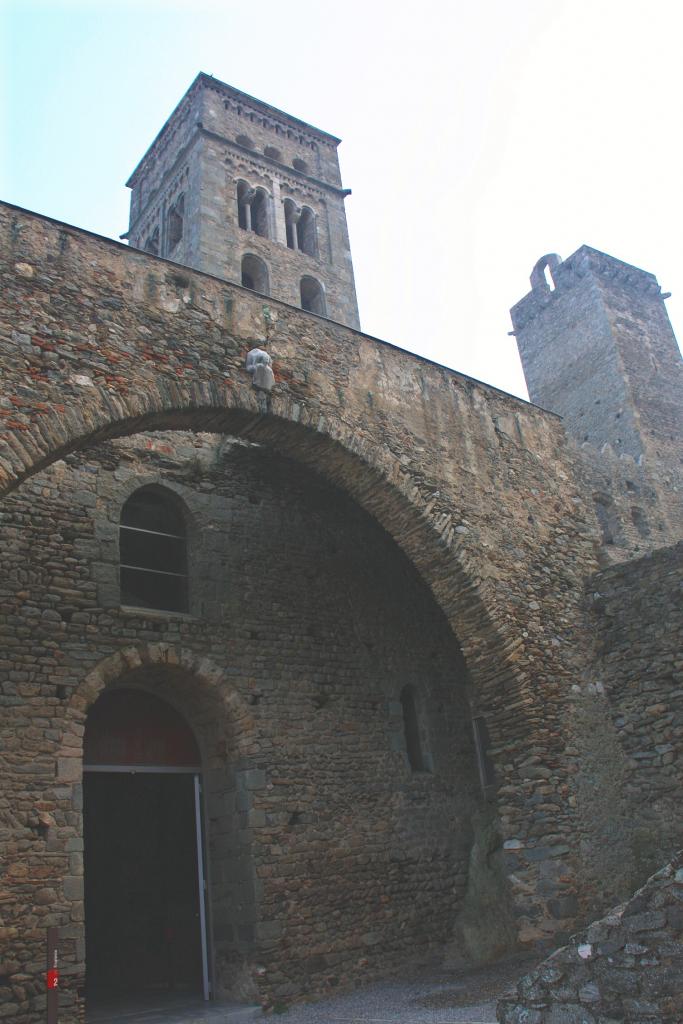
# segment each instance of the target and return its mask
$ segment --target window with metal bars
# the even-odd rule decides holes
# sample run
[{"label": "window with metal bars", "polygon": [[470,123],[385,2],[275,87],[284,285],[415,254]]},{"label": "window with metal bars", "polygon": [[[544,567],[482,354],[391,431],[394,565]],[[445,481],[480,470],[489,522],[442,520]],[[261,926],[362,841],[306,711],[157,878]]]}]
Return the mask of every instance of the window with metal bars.
[{"label": "window with metal bars", "polygon": [[188,612],[187,546],[186,527],[183,513],[175,496],[162,488],[151,486],[139,489],[127,500],[122,509],[120,523],[120,585],[122,605],[178,612]]}]

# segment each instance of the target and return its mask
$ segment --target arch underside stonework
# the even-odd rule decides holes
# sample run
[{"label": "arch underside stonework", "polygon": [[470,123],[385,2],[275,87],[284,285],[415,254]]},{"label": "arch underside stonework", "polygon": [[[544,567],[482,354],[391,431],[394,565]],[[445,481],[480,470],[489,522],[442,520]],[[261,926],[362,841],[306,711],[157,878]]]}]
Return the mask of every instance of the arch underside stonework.
[{"label": "arch underside stonework", "polygon": [[[529,750],[547,765],[542,784],[553,793],[570,792],[571,772],[562,733],[564,694],[584,669],[575,649],[581,630],[582,581],[593,567],[593,512],[585,512],[558,422],[542,411],[341,326],[273,301],[268,304],[244,289],[10,208],[1,208],[2,245],[10,268],[3,291],[10,331],[0,335],[7,398],[0,426],[0,476],[5,494],[73,451],[144,431],[209,431],[264,446],[308,468],[350,497],[386,531],[415,568],[449,622],[466,658],[475,713],[486,714],[501,788],[498,810],[504,840],[546,835],[546,817],[529,798],[538,779],[528,769]],[[538,862],[519,853],[512,893],[520,906],[522,938],[535,939],[567,925],[547,912],[545,895],[537,889]],[[245,354],[257,344],[272,353],[276,384],[269,398],[253,390],[244,368]],[[568,879],[572,875],[574,811],[563,798],[551,825]],[[553,586],[541,567],[552,566],[563,585]],[[82,693],[102,685],[97,674]]]},{"label": "arch underside stonework", "polygon": [[[381,841],[387,825],[363,809],[378,798],[363,792],[366,775],[378,780],[387,757],[395,757],[404,743],[399,696],[399,675],[395,678],[393,700],[385,685],[401,665],[408,666],[409,676],[421,686],[428,679],[432,689],[439,675],[449,683],[440,698],[430,693],[430,715],[435,721],[450,719],[452,723],[448,738],[432,735],[432,743],[440,755],[429,763],[434,774],[416,778],[409,783],[414,792],[413,801],[422,790],[418,818],[440,790],[461,790],[457,801],[476,802],[476,781],[466,711],[462,659],[451,638],[436,662],[438,652],[446,640],[420,619],[418,595],[411,592],[410,576],[406,580],[404,559],[397,560],[398,577],[393,583],[383,582],[382,574],[374,571],[373,559],[393,547],[384,533],[358,510],[357,515],[347,517],[343,511],[337,512],[314,544],[308,564],[302,549],[295,563],[285,563],[284,574],[303,570],[306,580],[312,571],[318,578],[326,572],[322,563],[332,558],[331,568],[340,593],[325,588],[312,603],[304,598],[312,583],[305,583],[298,613],[296,599],[287,598],[279,616],[271,614],[259,641],[249,646],[257,660],[265,659],[275,672],[274,681],[254,663],[240,651],[239,639],[246,631],[248,619],[242,627],[236,619],[237,610],[216,613],[218,621],[224,616],[234,624],[226,629],[217,622],[207,630],[192,621],[183,622],[182,629],[192,650],[166,644],[129,645],[91,671],[63,703],[64,733],[57,761],[57,784],[61,793],[62,787],[78,787],[80,744],[85,715],[104,690],[138,685],[170,701],[186,717],[200,740],[207,728],[212,735],[202,743],[205,761],[213,768],[207,773],[210,805],[208,846],[210,853],[210,874],[219,879],[218,889],[211,888],[212,921],[217,927],[215,947],[218,991],[222,994],[254,996],[257,983],[266,992],[279,992],[289,998],[302,990],[301,961],[309,955],[311,967],[304,970],[310,992],[320,988],[326,959],[307,947],[307,895],[286,880],[290,869],[314,855],[317,860],[329,859],[329,871],[316,870],[314,860],[309,882],[312,898],[318,888],[316,903],[342,898],[346,917],[354,904],[354,891],[365,885],[378,885],[377,879],[363,878],[364,869],[345,854],[343,847],[359,844],[373,855],[363,854],[363,859],[370,860],[376,875],[386,855]],[[467,838],[469,812],[452,807],[450,812],[459,823],[453,834],[460,836],[454,843],[434,830],[430,840],[416,845],[412,831],[422,832],[413,807],[407,817],[400,815],[393,828],[400,833],[401,891],[408,892],[416,865],[423,862],[424,878],[434,875],[421,901],[424,912],[413,914],[413,933],[403,932],[414,950],[426,941],[421,921],[436,894],[442,918],[454,893],[460,898],[464,875],[463,852],[457,848]],[[278,503],[285,499],[295,521],[309,514],[311,521],[303,519],[302,534],[311,544],[311,531],[324,508],[337,509],[341,496],[309,472],[300,472],[300,486],[311,480],[310,511],[298,510],[297,493],[287,494],[297,476],[293,465],[260,447],[228,443],[228,462],[238,462],[225,488],[226,498],[216,495],[215,501],[233,500],[242,473],[256,460],[254,482],[258,486],[248,494],[261,503],[256,514],[261,521],[266,514],[268,466],[275,472],[272,478]],[[170,455],[174,434],[166,433],[153,443],[150,435],[139,435],[124,445],[92,446],[63,466],[39,475],[41,487],[47,487],[57,479],[68,506],[71,493],[85,501],[81,488],[88,485],[100,451],[105,466],[113,470],[115,450],[122,454],[121,467],[132,466],[133,445],[155,444],[170,471]],[[361,685],[355,701],[340,718],[346,730],[348,720],[359,713],[358,700],[364,715],[375,718],[386,703],[387,729],[392,730],[390,748],[381,753],[387,741],[366,741],[356,757],[341,737],[318,740],[326,748],[314,753],[318,727],[315,721],[317,712],[328,719],[328,730],[342,712],[334,711],[336,699],[346,700],[342,693],[357,689],[356,678]],[[127,623],[127,633],[143,626],[144,634],[173,625],[139,610],[114,608],[108,615],[106,611],[89,615],[91,635],[87,651],[94,652],[117,642],[116,622]],[[351,788],[347,798],[335,796],[334,820],[343,826],[343,842],[335,852],[334,829],[317,853],[314,839],[304,835],[313,823],[321,838],[330,827],[323,824],[323,810],[315,805],[323,796],[330,807],[335,787],[326,762],[331,755],[341,766]],[[264,560],[252,572],[260,576],[280,544],[297,549],[301,541],[287,529],[271,530],[251,538],[249,564],[254,557]],[[106,495],[110,507],[100,509],[100,519],[116,517],[135,480],[149,481],[150,469],[140,465],[133,476],[116,481],[113,493],[107,483],[99,484],[94,496]],[[305,707],[305,735],[286,761],[284,754],[287,734],[293,732],[287,712],[283,678],[292,673],[290,698]],[[277,743],[254,727],[254,707],[262,722],[268,711],[259,707],[262,697],[271,707],[278,691],[285,703],[276,721]],[[230,523],[230,533],[226,540],[237,551],[237,560],[227,575],[234,578],[245,545],[239,534],[237,520],[239,505],[225,509],[225,521]],[[261,869],[269,872],[262,884],[262,907],[231,892],[225,879],[239,879],[238,890],[255,880],[258,887]],[[356,635],[361,653],[367,645],[368,651],[351,664],[334,649],[321,661],[321,653],[331,641],[345,650]],[[287,970],[281,968],[282,953],[271,947],[287,943],[286,924],[291,930],[295,922],[301,936],[296,938],[296,958],[289,954]],[[398,961],[403,955],[393,936],[390,915],[384,926],[389,949],[395,944],[393,955],[383,951],[381,960],[376,951],[371,960],[375,972],[390,954]],[[74,920],[82,920],[82,909],[78,896],[78,873],[65,886]],[[228,660],[222,671],[200,654],[210,635],[212,648],[220,651],[227,645],[223,658]],[[277,580],[283,573],[276,568],[271,579],[266,573],[262,585],[267,596],[264,608],[278,600]],[[352,576],[344,583],[333,564],[346,565],[355,558],[369,578]],[[199,530],[199,523],[215,522],[212,513],[203,505],[196,508],[190,503],[189,512]],[[337,954],[337,972],[343,979],[348,974],[348,956],[343,941]],[[344,607],[355,607],[353,632],[344,642]],[[421,643],[425,649],[423,659],[410,673],[408,653]],[[73,663],[72,645],[65,638],[61,648],[72,666],[68,677],[78,677],[78,663]],[[409,618],[393,636],[391,623],[404,602]],[[293,910],[283,916],[283,899],[276,895],[275,884],[289,886],[285,893]],[[443,705],[448,693],[458,695],[459,709],[456,716]],[[249,835],[252,829],[259,854],[251,858],[242,835]],[[301,634],[293,647],[291,641],[290,607],[293,611]],[[387,895],[396,889],[389,905],[398,903],[397,880],[388,875],[386,882]],[[178,500],[190,500],[187,485],[181,486],[170,473]],[[220,490],[221,466],[212,462],[211,487]],[[235,697],[233,688],[237,683],[251,695],[252,706]],[[335,930],[346,943],[353,938],[346,933],[351,923],[336,921]],[[443,921],[437,925],[433,913],[429,917],[431,935],[444,937]],[[412,619],[415,638],[403,652],[400,647]],[[297,693],[297,681],[311,672],[315,673],[303,693]],[[457,753],[459,768],[449,769],[446,748]],[[365,596],[359,591],[377,576],[376,592]],[[283,852],[283,857],[273,859],[267,848],[275,842]],[[62,839],[79,841],[78,823],[68,835],[62,830]],[[284,857],[289,829],[295,833],[288,843],[309,844],[296,846]],[[250,535],[258,527],[246,503]],[[239,802],[231,819],[225,812],[226,802]],[[438,874],[446,872],[439,888],[432,894]],[[384,600],[388,610],[385,617],[382,607],[383,586],[389,592]],[[382,692],[375,692],[381,676],[387,676]],[[380,756],[378,765],[370,766],[366,757]],[[391,671],[381,669],[388,659],[396,663]],[[323,884],[323,877],[335,878],[335,870],[338,876],[333,885]],[[240,601],[243,607],[254,604],[254,596]],[[74,813],[78,814],[78,793],[74,790]],[[432,809],[432,821],[446,817]],[[301,764],[303,752],[310,761],[309,768]],[[321,562],[315,554],[315,545],[320,543]],[[297,771],[303,770],[307,781],[301,779],[297,781]],[[228,721],[223,706],[226,702],[231,711]],[[317,924],[332,920],[327,912]],[[363,547],[354,555],[354,541]],[[331,699],[332,718],[325,709]],[[270,533],[273,551],[266,550]],[[307,640],[311,626],[315,640]],[[61,524],[63,513],[54,511]],[[299,795],[287,794],[294,786]],[[82,960],[74,965],[83,972]],[[286,667],[291,658],[294,663],[292,670]],[[95,622],[102,622],[101,628],[94,630]],[[321,602],[328,604],[327,613],[321,607]],[[337,553],[333,550],[342,542],[342,549]],[[336,684],[339,695],[332,699]],[[363,795],[355,811],[354,802]],[[83,603],[87,607],[92,603],[86,598]],[[441,713],[434,714],[437,702]],[[351,890],[342,896],[345,885]],[[278,623],[284,613],[287,621]],[[328,890],[336,887],[338,896]],[[306,796],[309,790],[318,796]],[[328,952],[332,957],[335,943]],[[262,834],[273,836],[268,841]],[[96,576],[100,578],[98,561]],[[390,806],[386,798],[380,802]],[[314,683],[319,674],[321,683]]]}]

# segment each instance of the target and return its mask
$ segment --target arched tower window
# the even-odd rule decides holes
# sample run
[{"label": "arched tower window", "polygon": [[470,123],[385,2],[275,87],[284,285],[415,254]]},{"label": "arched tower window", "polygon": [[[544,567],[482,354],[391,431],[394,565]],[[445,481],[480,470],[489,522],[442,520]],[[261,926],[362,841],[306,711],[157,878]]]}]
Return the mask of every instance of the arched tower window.
[{"label": "arched tower window", "polygon": [[298,248],[306,254],[314,257],[318,256],[316,219],[312,210],[307,207],[303,207],[297,225],[297,238]]},{"label": "arched tower window", "polygon": [[243,286],[266,295],[270,295],[268,270],[264,261],[252,254],[247,254],[242,258],[241,269],[241,282]]},{"label": "arched tower window", "polygon": [[326,310],[324,294],[322,286],[316,279],[306,276],[301,279],[300,289],[301,297],[301,305],[302,309],[324,316],[326,315]]},{"label": "arched tower window", "polygon": [[245,230],[251,230],[250,206],[247,197],[249,192],[251,191],[247,183],[243,181],[239,181],[237,185],[238,221],[239,227]]},{"label": "arched tower window", "polygon": [[251,204],[251,214],[252,230],[261,237],[269,237],[268,197],[264,189],[257,188]]},{"label": "arched tower window", "polygon": [[292,249],[297,249],[313,257],[318,257],[317,231],[316,218],[312,210],[308,207],[298,207],[291,198],[286,198],[284,202],[285,221],[287,246]]},{"label": "arched tower window", "polygon": [[188,611],[187,560],[187,544],[185,519],[179,503],[173,494],[161,487],[150,486],[141,488],[133,493],[122,508],[120,523],[120,578],[121,604],[130,606],[180,612]]},{"label": "arched tower window", "polygon": [[245,181],[239,181],[237,187],[238,217],[238,226],[245,230],[250,230],[262,237],[270,238],[269,197],[263,188],[251,188]]},{"label": "arched tower window", "polygon": [[168,243],[169,252],[173,250],[183,237],[184,215],[184,195],[181,194],[169,208],[167,217]]},{"label": "arched tower window", "polygon": [[420,731],[420,724],[413,686],[405,685],[401,691],[400,697],[403,716],[403,722],[406,751],[412,772],[425,771],[426,765]]},{"label": "arched tower window", "polygon": [[155,255],[159,255],[159,230],[157,226],[147,238],[143,244],[143,249],[149,253]]},{"label": "arched tower window", "polygon": [[284,205],[287,246],[291,249],[297,249],[297,222],[301,211],[291,199],[284,199]]}]

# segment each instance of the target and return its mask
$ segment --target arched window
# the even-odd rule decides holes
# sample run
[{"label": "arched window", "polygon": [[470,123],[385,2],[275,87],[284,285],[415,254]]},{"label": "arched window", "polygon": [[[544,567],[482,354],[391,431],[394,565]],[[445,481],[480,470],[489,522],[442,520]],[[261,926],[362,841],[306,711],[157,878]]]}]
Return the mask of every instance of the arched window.
[{"label": "arched window", "polygon": [[257,188],[251,204],[251,214],[252,230],[257,234],[263,237],[269,237],[268,197],[264,189]]},{"label": "arched window", "polygon": [[315,214],[309,207],[298,207],[292,199],[288,198],[284,200],[285,221],[287,246],[292,249],[297,249],[313,257],[318,257],[317,230]]},{"label": "arched window", "polygon": [[297,221],[300,215],[300,211],[292,199],[285,199],[284,204],[286,235],[287,246],[291,249],[297,249]]},{"label": "arched window", "polygon": [[121,604],[130,606],[180,612],[188,611],[186,524],[179,503],[173,494],[161,487],[150,486],[141,488],[132,494],[122,508],[120,523],[120,578]]},{"label": "arched window", "polygon": [[306,276],[301,279],[300,289],[302,309],[324,316],[326,315],[326,309],[323,289],[321,284],[313,278]]},{"label": "arched window", "polygon": [[317,233],[315,216],[312,210],[307,207],[303,207],[297,225],[297,242],[299,250],[315,258],[318,254],[317,243]]},{"label": "arched window", "polygon": [[239,181],[237,186],[238,220],[239,227],[245,230],[250,230],[263,237],[270,237],[269,199],[267,194],[263,188],[251,188],[245,181]]},{"label": "arched window", "polygon": [[158,226],[147,238],[143,244],[143,249],[149,253],[155,255],[159,255],[159,231]]},{"label": "arched window", "polygon": [[184,195],[181,194],[169,208],[167,217],[168,243],[168,248],[169,252],[174,249],[182,238],[183,234],[184,210]]},{"label": "arched window", "polygon": [[405,685],[401,691],[400,697],[403,716],[403,722],[406,751],[412,772],[425,771],[426,766],[420,731],[420,725],[413,686]]},{"label": "arched window", "polygon": [[252,254],[247,254],[242,258],[241,269],[241,282],[243,286],[266,295],[270,295],[268,270],[264,261]]}]

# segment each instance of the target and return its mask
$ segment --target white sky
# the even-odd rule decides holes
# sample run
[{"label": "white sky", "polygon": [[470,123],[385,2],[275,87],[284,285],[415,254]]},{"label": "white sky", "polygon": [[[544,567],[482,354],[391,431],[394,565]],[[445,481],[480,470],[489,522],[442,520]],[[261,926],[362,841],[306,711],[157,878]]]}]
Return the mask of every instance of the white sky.
[{"label": "white sky", "polygon": [[324,5],[318,0],[261,3],[154,0],[131,2],[7,0],[0,6],[4,47],[2,198],[115,238],[127,227],[128,194],[123,182],[200,69],[344,139],[340,152],[344,185],[353,189],[347,209],[363,330],[517,394],[525,395],[507,310],[528,290],[528,275],[538,256],[555,251],[566,257],[584,242],[657,274],[664,290],[675,293],[667,305],[673,322],[683,325],[679,240],[683,235],[683,155],[679,127],[683,82],[683,6],[670,0],[552,0],[523,0],[408,4],[383,0]]}]

